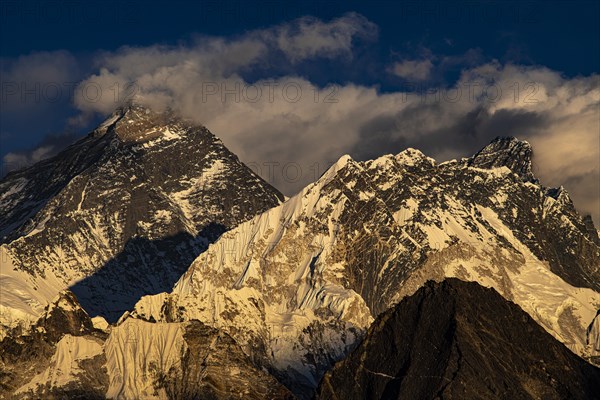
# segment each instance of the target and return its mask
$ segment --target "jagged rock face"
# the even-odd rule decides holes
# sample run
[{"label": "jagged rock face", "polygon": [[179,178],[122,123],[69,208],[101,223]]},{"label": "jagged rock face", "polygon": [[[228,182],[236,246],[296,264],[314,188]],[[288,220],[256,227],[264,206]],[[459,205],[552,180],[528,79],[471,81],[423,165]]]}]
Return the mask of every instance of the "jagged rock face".
[{"label": "jagged rock face", "polygon": [[165,390],[169,400],[237,398],[253,400],[266,399],[293,399],[291,392],[281,384],[272,375],[256,367],[250,358],[229,335],[209,327],[198,321],[191,321],[185,328],[184,338],[187,348],[183,352],[180,362],[180,368],[160,373],[158,379],[157,386]]},{"label": "jagged rock face", "polygon": [[45,333],[46,339],[53,343],[57,342],[66,334],[81,335],[93,332],[95,328],[89,316],[82,308],[72,292],[67,290],[60,293],[57,299],[47,307],[45,313],[38,321],[33,329]]},{"label": "jagged rock face", "polygon": [[583,220],[586,230],[587,230],[590,237],[596,244],[600,245],[600,236],[598,235],[598,231],[595,227],[592,219],[590,215],[586,215]]},{"label": "jagged rock face", "polygon": [[469,160],[469,165],[475,167],[488,169],[505,166],[518,175],[525,181],[537,182],[537,179],[533,175],[531,159],[533,151],[531,145],[525,141],[520,141],[513,137],[498,137]]},{"label": "jagged rock face", "polygon": [[[105,366],[106,360],[102,352],[102,339],[95,336],[79,336],[65,335],[60,341],[50,348],[50,352],[43,358],[34,359],[27,362],[20,361],[18,365],[21,369],[13,372],[21,378],[28,377],[28,380],[19,383],[26,383],[15,390],[8,391],[0,390],[0,394],[9,399],[49,399],[54,400],[71,399],[86,400],[105,399],[105,394],[108,381],[108,374]],[[35,371],[35,375],[31,377],[31,370]],[[22,368],[27,371],[24,376]]]},{"label": "jagged rock face", "polygon": [[[249,353],[271,366],[278,378],[301,397],[309,397],[323,373],[352,350],[374,318],[431,279],[441,280],[448,276],[473,281],[496,288],[504,297],[518,304],[549,332],[578,354],[589,357],[586,348],[586,330],[600,306],[598,262],[600,251],[564,189],[550,190],[524,179],[498,160],[485,167],[468,159],[437,164],[418,151],[410,149],[396,155],[388,155],[372,161],[356,162],[347,156],[343,157],[315,183],[284,203],[226,233],[193,263],[175,286],[172,294],[145,297],[137,304],[133,317],[155,321],[171,321],[197,319],[226,331]],[[530,163],[528,152],[508,152],[521,160],[503,159],[511,167]],[[507,147],[501,141],[493,145],[503,153]]]},{"label": "jagged rock face", "polygon": [[0,221],[0,243],[8,243],[32,230],[34,225],[32,220],[45,204],[72,180],[76,176],[97,162],[102,155],[108,143],[107,138],[100,140],[90,135],[79,142],[63,151],[60,156],[61,162],[57,163],[54,158],[44,160],[27,169],[11,172],[0,183],[0,213],[3,217]]},{"label": "jagged rock face", "polygon": [[596,316],[590,324],[587,329],[586,341],[587,347],[586,346],[587,354],[590,354],[591,361],[597,365],[600,365],[600,309],[599,309]]},{"label": "jagged rock face", "polygon": [[108,373],[108,385],[104,388],[106,398],[125,399],[161,399],[176,400],[199,399],[288,399],[292,397],[289,391],[267,372],[253,362],[230,336],[223,332],[205,325],[198,321],[190,321],[186,323],[152,323],[128,318],[113,328],[103,347]]},{"label": "jagged rock face", "polygon": [[[12,282],[23,282],[21,290],[39,287],[51,297],[68,285],[91,316],[100,315],[114,322],[143,295],[169,290],[197,255],[226,230],[281,202],[283,196],[244,165],[208,130],[180,119],[170,112],[158,113],[133,105],[119,110],[90,135],[54,158],[8,176],[0,184],[0,212],[9,218],[2,220],[3,243],[2,248],[3,274],[12,277]],[[35,292],[33,298],[4,305],[36,316],[45,304]]]},{"label": "jagged rock face", "polygon": [[586,399],[600,398],[600,370],[577,357],[546,332],[516,305],[503,299],[496,291],[455,279],[449,279],[439,284],[430,282],[394,307],[378,317],[357,349],[326,374],[320,385],[316,398],[321,399],[434,399],[438,398],[465,399]]},{"label": "jagged rock face", "polygon": [[23,399],[37,398],[52,399],[101,399],[108,382],[108,376],[105,366],[106,360],[102,354],[101,345],[106,337],[105,333],[94,328],[92,321],[72,293],[67,290],[60,293],[54,301],[46,307],[45,311],[36,323],[29,327],[18,327],[0,342],[0,398]]}]

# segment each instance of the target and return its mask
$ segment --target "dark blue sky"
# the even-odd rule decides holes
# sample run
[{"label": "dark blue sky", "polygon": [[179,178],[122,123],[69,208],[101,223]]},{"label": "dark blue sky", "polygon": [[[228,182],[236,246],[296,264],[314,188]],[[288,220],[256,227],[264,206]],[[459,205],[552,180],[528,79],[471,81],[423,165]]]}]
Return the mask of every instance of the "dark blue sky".
[{"label": "dark blue sky", "polygon": [[102,49],[113,50],[123,45],[147,45],[159,43],[172,44],[190,37],[194,33],[224,36],[240,34],[248,30],[269,26],[305,15],[313,15],[323,19],[329,19],[350,11],[358,12],[379,26],[378,57],[387,58],[396,52],[407,53],[422,44],[435,52],[461,54],[472,48],[480,48],[488,56],[503,60],[542,64],[570,75],[587,74],[598,71],[600,62],[600,1],[510,1],[402,2],[377,0],[368,2],[324,0],[294,3],[273,1],[178,1],[160,2],[124,1],[88,2],[62,1],[34,2],[10,0],[2,3],[1,50],[2,57],[14,57],[34,51],[65,49],[82,55]]}]

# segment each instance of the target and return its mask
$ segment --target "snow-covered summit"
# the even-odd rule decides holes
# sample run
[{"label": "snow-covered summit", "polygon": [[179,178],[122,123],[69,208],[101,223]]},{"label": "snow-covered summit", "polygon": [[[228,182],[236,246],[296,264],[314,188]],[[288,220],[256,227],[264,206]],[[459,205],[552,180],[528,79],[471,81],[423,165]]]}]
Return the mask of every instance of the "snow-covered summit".
[{"label": "snow-covered summit", "polygon": [[396,155],[396,159],[400,162],[404,164],[413,166],[423,162],[433,165],[436,161],[429,157],[428,157],[418,149],[411,148],[407,148],[401,152]]},{"label": "snow-covered summit", "polygon": [[143,143],[153,141],[160,139],[171,140],[180,138],[181,135],[186,133],[190,127],[202,128],[196,124],[189,120],[184,119],[171,110],[155,111],[150,108],[137,103],[129,103],[118,108],[90,134],[93,136],[111,135],[117,138],[120,142],[127,143]]}]

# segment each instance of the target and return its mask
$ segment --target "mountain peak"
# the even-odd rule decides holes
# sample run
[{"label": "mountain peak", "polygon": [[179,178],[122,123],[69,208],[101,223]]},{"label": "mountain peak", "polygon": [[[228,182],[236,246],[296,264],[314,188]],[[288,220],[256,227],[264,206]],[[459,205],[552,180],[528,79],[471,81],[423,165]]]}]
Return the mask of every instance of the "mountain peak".
[{"label": "mountain peak", "polygon": [[349,164],[354,164],[354,161],[350,155],[346,154],[342,156],[323,173],[319,180],[324,183],[329,182],[338,172],[344,168]]},{"label": "mountain peak", "polygon": [[436,162],[434,160],[428,157],[418,149],[411,148],[407,148],[395,156],[396,160],[397,160],[403,164],[411,166],[425,162],[432,165]]},{"label": "mountain peak", "polygon": [[526,141],[520,140],[512,136],[510,137],[498,137],[468,160],[468,165],[479,168],[490,169],[505,166],[521,177],[524,181],[537,182],[537,180],[534,176],[532,170],[532,155],[533,151],[531,145]]},{"label": "mountain peak", "polygon": [[[52,288],[64,289],[70,287],[84,309],[93,316],[100,315],[113,322],[142,295],[169,289],[201,251],[224,231],[280,203],[282,195],[249,168],[206,128],[186,121],[170,111],[159,113],[138,105],[129,105],[117,110],[95,131],[52,158],[34,166],[15,177],[0,182],[0,240],[10,254],[16,268],[41,281],[48,279]],[[44,304],[51,300],[52,292],[46,291],[38,303]],[[73,260],[58,264],[52,261],[60,252],[60,260]],[[76,245],[84,237],[86,246]],[[136,277],[128,280],[127,273]],[[30,282],[22,279],[24,287]],[[22,300],[26,305],[34,301]]]},{"label": "mountain peak", "polygon": [[132,116],[139,115],[160,114],[149,107],[144,105],[140,103],[131,101],[124,104],[117,108],[113,113],[121,116],[128,115]]},{"label": "mountain peak", "polygon": [[178,136],[175,131],[191,124],[176,115],[172,110],[156,111],[151,108],[135,102],[128,102],[115,110],[92,134],[96,136],[100,136],[110,132],[114,132],[121,142],[130,142],[143,143],[164,136],[172,139]]}]

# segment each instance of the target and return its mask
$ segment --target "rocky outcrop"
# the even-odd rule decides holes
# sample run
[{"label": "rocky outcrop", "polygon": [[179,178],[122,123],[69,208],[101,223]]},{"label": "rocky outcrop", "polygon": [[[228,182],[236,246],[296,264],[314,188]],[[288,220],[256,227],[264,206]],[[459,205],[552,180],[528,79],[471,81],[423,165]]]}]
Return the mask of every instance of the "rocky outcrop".
[{"label": "rocky outcrop", "polygon": [[156,384],[158,388],[163,388],[169,400],[206,399],[238,399],[259,400],[294,399],[292,393],[265,370],[256,366],[251,359],[228,334],[207,326],[198,321],[191,321],[185,328],[184,339],[186,344],[186,348],[181,357],[180,368],[164,371],[160,373]]},{"label": "rocky outcrop", "polygon": [[590,365],[573,354],[546,332],[515,304],[507,301],[494,290],[455,279],[449,279],[439,283],[429,282],[414,294],[377,318],[362,342],[355,351],[326,374],[318,389],[317,399],[513,399],[588,399],[600,397],[600,369]]},{"label": "rocky outcrop", "polygon": [[525,181],[537,182],[532,170],[532,157],[533,151],[531,146],[528,142],[519,140],[514,137],[498,137],[468,160],[468,165],[473,167],[491,169],[505,166],[518,175]]},{"label": "rocky outcrop", "polygon": [[105,332],[96,329],[87,313],[83,310],[75,297],[69,290],[60,293],[54,301],[48,305],[39,320],[31,327],[18,327],[0,342],[0,398],[25,399],[29,398],[60,399],[64,397],[86,399],[102,398],[103,390],[107,383],[106,359],[101,355],[101,345],[106,337]]}]

